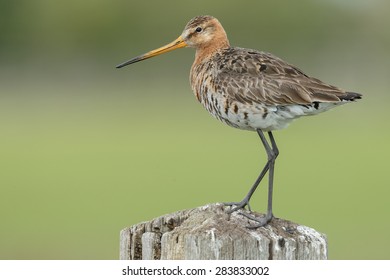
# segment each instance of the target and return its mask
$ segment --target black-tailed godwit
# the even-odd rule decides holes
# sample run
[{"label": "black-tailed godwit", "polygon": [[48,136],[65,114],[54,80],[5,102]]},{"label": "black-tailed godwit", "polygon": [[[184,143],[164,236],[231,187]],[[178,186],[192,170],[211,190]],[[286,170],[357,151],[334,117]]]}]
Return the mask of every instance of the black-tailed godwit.
[{"label": "black-tailed godwit", "polygon": [[[346,91],[309,76],[296,67],[269,53],[250,49],[231,47],[224,29],[218,20],[211,16],[197,16],[189,21],[181,35],[171,43],[139,56],[117,66],[118,68],[180,48],[187,47],[192,47],[196,49],[195,60],[191,68],[190,81],[192,89],[198,101],[217,119],[233,127],[257,132],[268,156],[268,160],[254,184],[242,201],[233,203],[225,203],[232,206],[229,213],[248,206],[250,211],[249,202],[258,185],[268,171],[269,178],[268,183],[268,202],[267,213],[260,218],[242,213],[249,218],[258,222],[255,227],[266,225],[273,218],[272,201],[274,170],[275,161],[279,153],[272,131],[285,128],[291,121],[302,116],[315,115],[335,107],[361,98],[361,94]],[[266,138],[264,132],[268,133],[269,142]]]}]

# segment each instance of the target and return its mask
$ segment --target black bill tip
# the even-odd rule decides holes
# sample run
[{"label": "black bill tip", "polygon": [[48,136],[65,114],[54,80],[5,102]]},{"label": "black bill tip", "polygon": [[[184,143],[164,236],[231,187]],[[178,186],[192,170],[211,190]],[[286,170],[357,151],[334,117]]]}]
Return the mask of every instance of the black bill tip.
[{"label": "black bill tip", "polygon": [[141,61],[146,59],[149,58],[144,55],[139,55],[141,56],[138,56],[130,60],[120,64],[115,67],[118,69],[128,65]]}]

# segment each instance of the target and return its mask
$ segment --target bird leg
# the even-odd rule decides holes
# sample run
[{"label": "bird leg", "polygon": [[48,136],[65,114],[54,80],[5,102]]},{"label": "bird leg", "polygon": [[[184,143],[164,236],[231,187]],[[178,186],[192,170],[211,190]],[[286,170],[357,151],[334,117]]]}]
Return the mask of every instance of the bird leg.
[{"label": "bird leg", "polygon": [[250,228],[255,228],[260,227],[268,223],[273,217],[272,210],[273,181],[274,175],[274,169],[275,161],[279,153],[276,143],[273,136],[272,132],[268,132],[269,137],[271,145],[268,143],[264,134],[259,128],[257,132],[260,138],[268,156],[268,160],[266,164],[259,175],[257,179],[251,188],[248,193],[241,202],[235,203],[225,203],[225,205],[234,206],[234,208],[228,211],[229,214],[233,212],[248,206],[250,212],[249,202],[253,194],[257,188],[259,184],[267,172],[269,170],[268,191],[268,202],[267,213],[265,217],[259,219],[251,215],[244,213],[239,213],[252,220],[259,222],[259,224]]}]

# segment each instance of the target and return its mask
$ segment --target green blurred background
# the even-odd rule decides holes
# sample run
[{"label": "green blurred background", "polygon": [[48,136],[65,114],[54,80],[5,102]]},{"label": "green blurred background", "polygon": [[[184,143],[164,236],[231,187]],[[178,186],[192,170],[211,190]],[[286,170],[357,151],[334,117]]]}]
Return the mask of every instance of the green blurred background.
[{"label": "green blurred background", "polygon": [[[269,51],[299,67],[310,75],[349,90],[364,93],[364,99],[315,117],[300,119],[287,129],[274,133],[281,152],[277,163],[274,200],[274,215],[312,227],[328,235],[330,259],[390,259],[389,184],[390,131],[389,126],[390,52],[390,2],[385,0],[247,1],[228,2],[224,1],[99,1],[1,0],[0,8],[0,259],[118,259],[119,232],[122,228],[163,214],[216,202],[239,200],[245,195],[267,158],[255,133],[232,129],[215,120],[196,102],[188,83],[189,70],[194,56],[194,49],[181,50],[119,70],[114,65],[169,42],[178,36],[189,19],[198,14],[209,14],[219,18],[226,30],[232,45]],[[263,212],[265,208],[264,182],[251,204],[255,210]]]}]

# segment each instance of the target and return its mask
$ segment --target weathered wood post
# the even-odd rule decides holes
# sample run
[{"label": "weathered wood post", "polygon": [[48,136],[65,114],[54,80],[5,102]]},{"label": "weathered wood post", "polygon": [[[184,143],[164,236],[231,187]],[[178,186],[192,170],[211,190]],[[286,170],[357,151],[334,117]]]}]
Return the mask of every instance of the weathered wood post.
[{"label": "weathered wood post", "polygon": [[240,210],[231,214],[226,214],[226,206],[222,204],[212,204],[193,209],[180,211],[159,217],[150,221],[137,224],[122,230],[120,234],[120,260],[174,260],[193,259],[260,260],[327,259],[327,240],[325,235],[318,232],[311,228],[280,219],[275,218],[267,226],[256,229],[248,229],[247,226],[254,223],[238,213],[246,210]]}]

